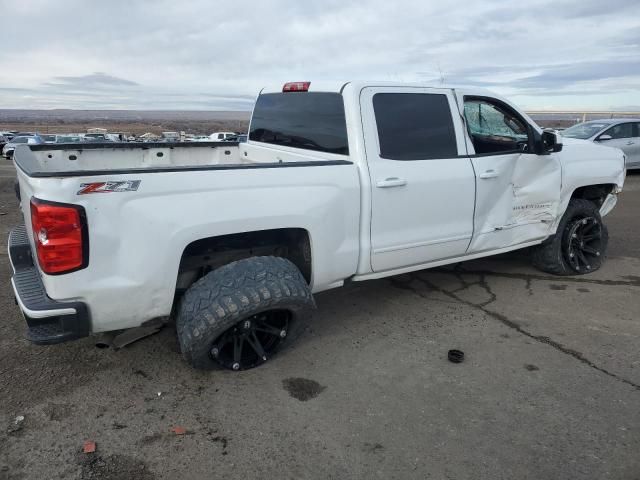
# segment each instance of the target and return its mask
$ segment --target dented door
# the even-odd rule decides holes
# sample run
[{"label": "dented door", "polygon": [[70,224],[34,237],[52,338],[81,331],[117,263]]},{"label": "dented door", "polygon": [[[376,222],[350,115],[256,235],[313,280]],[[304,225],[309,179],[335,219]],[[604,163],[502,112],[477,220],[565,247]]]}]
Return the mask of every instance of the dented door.
[{"label": "dented door", "polygon": [[561,186],[561,170],[559,162],[554,155],[539,155],[519,153],[471,158],[476,174],[476,208],[474,218],[474,235],[467,253],[472,253],[503,248],[544,238],[549,235],[551,225],[558,214]]},{"label": "dented door", "polygon": [[467,251],[469,254],[506,248],[545,238],[550,234],[550,230],[558,214],[561,188],[561,165],[556,155],[537,155],[532,152],[532,128],[529,119],[504,100],[489,97],[465,96],[463,92],[456,92],[461,115],[465,121],[468,152],[471,158],[476,180],[476,200],[474,218],[474,233]]}]

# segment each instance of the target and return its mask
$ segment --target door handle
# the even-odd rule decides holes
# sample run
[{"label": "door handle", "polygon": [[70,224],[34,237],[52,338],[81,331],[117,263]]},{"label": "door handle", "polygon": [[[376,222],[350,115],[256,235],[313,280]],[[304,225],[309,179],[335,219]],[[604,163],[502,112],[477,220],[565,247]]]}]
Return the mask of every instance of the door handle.
[{"label": "door handle", "polygon": [[376,182],[376,186],[379,188],[387,188],[405,186],[407,183],[407,181],[403,179],[396,177],[389,177],[384,180]]},{"label": "door handle", "polygon": [[499,176],[499,173],[492,169],[490,169],[479,175],[479,178],[482,179],[489,179],[494,178]]}]

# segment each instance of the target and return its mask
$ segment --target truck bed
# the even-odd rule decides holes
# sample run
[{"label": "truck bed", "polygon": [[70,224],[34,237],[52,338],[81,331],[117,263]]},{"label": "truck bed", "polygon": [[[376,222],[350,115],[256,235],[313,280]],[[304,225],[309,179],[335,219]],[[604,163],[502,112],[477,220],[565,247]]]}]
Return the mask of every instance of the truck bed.
[{"label": "truck bed", "polygon": [[66,177],[123,173],[209,169],[214,166],[237,166],[243,163],[239,151],[239,144],[235,142],[207,142],[179,143],[159,142],[157,143],[107,143],[22,145],[16,150],[15,158],[16,164],[24,173],[31,177]]}]

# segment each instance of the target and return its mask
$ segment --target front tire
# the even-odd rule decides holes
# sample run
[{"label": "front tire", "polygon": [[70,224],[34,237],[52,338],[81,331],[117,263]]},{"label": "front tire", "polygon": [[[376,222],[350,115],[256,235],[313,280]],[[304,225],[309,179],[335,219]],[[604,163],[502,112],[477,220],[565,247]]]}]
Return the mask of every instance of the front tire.
[{"label": "front tire", "polygon": [[590,201],[582,199],[571,199],[555,235],[533,249],[532,254],[533,265],[540,270],[556,275],[577,275],[590,273],[599,269],[603,264],[608,244],[608,229],[603,223],[597,206]]},{"label": "front tire", "polygon": [[259,366],[293,341],[302,330],[315,303],[308,285],[297,267],[287,259],[276,257],[253,257],[231,263],[212,271],[192,285],[182,299],[176,321],[176,327],[182,354],[188,363],[198,369],[211,369],[217,366],[233,370],[245,370]]}]

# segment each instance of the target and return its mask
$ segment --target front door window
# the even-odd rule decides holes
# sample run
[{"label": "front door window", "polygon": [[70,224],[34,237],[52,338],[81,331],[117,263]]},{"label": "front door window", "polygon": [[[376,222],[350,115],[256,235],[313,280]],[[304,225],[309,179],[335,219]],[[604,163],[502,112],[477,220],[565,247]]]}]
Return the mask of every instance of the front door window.
[{"label": "front door window", "polygon": [[483,99],[465,99],[464,110],[468,131],[473,143],[476,154],[488,155],[495,154],[502,154],[506,152],[526,150],[528,142],[528,132],[526,124],[517,116],[503,107],[491,103]]}]

